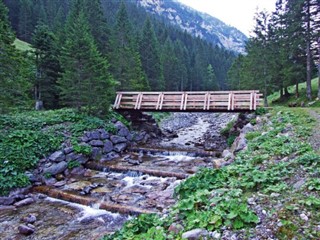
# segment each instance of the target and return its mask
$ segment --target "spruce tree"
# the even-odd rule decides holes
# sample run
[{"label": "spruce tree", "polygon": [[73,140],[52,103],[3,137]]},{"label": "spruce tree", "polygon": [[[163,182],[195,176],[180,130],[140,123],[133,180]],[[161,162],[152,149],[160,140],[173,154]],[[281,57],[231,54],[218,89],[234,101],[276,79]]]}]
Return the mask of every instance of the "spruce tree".
[{"label": "spruce tree", "polygon": [[137,51],[135,41],[131,24],[129,20],[125,4],[122,2],[119,10],[117,14],[117,20],[114,29],[115,34],[113,43],[114,49],[111,54],[112,54],[112,68],[114,75],[115,79],[120,83],[116,89],[123,90],[134,90],[139,91],[146,90],[150,90],[149,83],[147,78],[143,70],[139,52]]},{"label": "spruce tree", "polygon": [[58,90],[56,84],[57,80],[60,75],[61,69],[59,61],[59,49],[57,45],[57,40],[54,34],[49,30],[48,26],[44,25],[39,25],[36,29],[32,40],[32,44],[34,51],[36,70],[35,93],[35,100],[43,102],[45,108],[49,108],[49,109],[58,107]]},{"label": "spruce tree", "polygon": [[24,107],[29,106],[30,102],[30,98],[29,94],[31,91],[31,68],[30,63],[23,54],[16,49],[13,44],[15,37],[11,29],[8,19],[8,12],[2,1],[0,1],[0,113],[8,112],[11,108]]},{"label": "spruce tree", "polygon": [[113,87],[114,81],[109,71],[109,65],[106,59],[102,57],[97,48],[90,30],[88,21],[85,14],[82,9],[84,3],[80,0],[75,0],[73,7],[68,17],[66,25],[66,40],[62,50],[61,64],[63,71],[61,78],[59,79],[61,99],[64,105],[86,111],[91,114],[102,114],[108,111],[110,101],[114,93]]},{"label": "spruce tree", "polygon": [[162,67],[157,39],[149,18],[147,18],[145,22],[144,27],[142,32],[142,36],[139,45],[139,47],[141,58],[143,68],[147,76],[152,90],[163,90],[164,88],[163,68]]}]

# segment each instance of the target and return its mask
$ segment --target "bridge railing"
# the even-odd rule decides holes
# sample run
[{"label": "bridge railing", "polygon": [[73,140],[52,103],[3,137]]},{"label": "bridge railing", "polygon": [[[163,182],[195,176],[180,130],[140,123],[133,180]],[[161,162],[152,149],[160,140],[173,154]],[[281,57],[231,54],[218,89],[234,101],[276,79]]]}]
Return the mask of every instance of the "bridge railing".
[{"label": "bridge railing", "polygon": [[180,92],[117,92],[116,100],[113,106],[114,110],[131,110],[154,111],[226,111],[249,110],[256,110],[257,106],[262,106],[262,95],[256,90],[251,90],[247,91],[226,91]]}]

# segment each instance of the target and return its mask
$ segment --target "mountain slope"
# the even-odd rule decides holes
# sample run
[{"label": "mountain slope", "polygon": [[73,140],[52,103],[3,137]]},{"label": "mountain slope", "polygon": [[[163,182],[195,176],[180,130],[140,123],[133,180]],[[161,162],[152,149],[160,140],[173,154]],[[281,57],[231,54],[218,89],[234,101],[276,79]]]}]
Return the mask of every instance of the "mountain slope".
[{"label": "mountain slope", "polygon": [[195,36],[204,39],[213,44],[240,53],[245,53],[245,44],[247,37],[241,32],[235,28],[227,25],[218,19],[207,14],[199,12],[189,7],[174,0],[170,1],[158,0],[136,0],[138,6],[144,7],[148,12],[160,17],[161,17],[172,24],[178,26],[182,29]]}]

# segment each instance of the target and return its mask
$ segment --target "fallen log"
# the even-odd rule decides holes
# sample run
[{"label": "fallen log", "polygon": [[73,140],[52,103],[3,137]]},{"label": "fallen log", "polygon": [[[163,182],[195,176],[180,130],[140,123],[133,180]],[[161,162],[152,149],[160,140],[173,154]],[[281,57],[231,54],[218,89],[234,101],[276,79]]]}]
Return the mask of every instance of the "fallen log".
[{"label": "fallen log", "polygon": [[154,176],[163,177],[174,177],[178,179],[184,179],[188,177],[189,175],[184,173],[180,173],[165,171],[156,170],[152,169],[147,169],[140,166],[135,167],[133,166],[125,166],[111,165],[94,162],[90,162],[86,163],[85,167],[91,169],[99,171],[108,171],[123,172],[134,171]]},{"label": "fallen log", "polygon": [[98,199],[86,196],[81,196],[74,193],[69,193],[71,192],[64,191],[47,186],[37,186],[32,189],[33,192],[45,194],[50,197],[62,200],[80,204],[88,206],[97,205],[99,205],[99,209],[103,209],[112,212],[126,214],[146,214],[157,213],[154,211],[148,210],[140,208],[129,206],[111,203],[109,202],[102,201],[102,203],[100,199]]}]

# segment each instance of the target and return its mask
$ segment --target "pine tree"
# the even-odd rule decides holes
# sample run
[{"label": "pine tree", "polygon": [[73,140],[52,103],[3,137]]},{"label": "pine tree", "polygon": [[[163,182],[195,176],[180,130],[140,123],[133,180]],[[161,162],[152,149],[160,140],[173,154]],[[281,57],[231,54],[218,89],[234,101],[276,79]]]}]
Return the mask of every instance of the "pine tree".
[{"label": "pine tree", "polygon": [[75,0],[72,10],[69,14],[66,26],[66,39],[61,58],[61,65],[63,69],[62,77],[59,79],[61,99],[65,106],[74,107],[80,110],[84,110],[90,113],[98,114],[102,114],[108,111],[110,100],[114,93],[113,87],[114,83],[113,79],[108,69],[109,65],[106,59],[102,57],[98,50],[90,31],[89,24],[85,14],[82,9],[84,2],[81,0]]},{"label": "pine tree", "polygon": [[217,86],[216,77],[214,71],[211,64],[209,64],[207,68],[207,73],[205,79],[204,86],[204,90],[209,91],[214,91],[219,89],[218,84]]},{"label": "pine tree", "polygon": [[57,80],[60,75],[61,69],[59,61],[59,50],[57,46],[57,40],[54,34],[49,30],[48,26],[44,25],[39,25],[36,29],[32,39],[33,43],[32,45],[35,50],[34,52],[35,58],[36,72],[35,93],[35,97],[36,101],[43,101],[45,108],[54,108],[58,107],[58,90],[56,84]]},{"label": "pine tree", "polygon": [[136,49],[136,45],[134,40],[132,27],[130,22],[128,16],[125,4],[122,2],[119,10],[117,14],[117,19],[114,30],[115,34],[114,41],[113,40],[114,51],[112,51],[112,57],[111,57],[113,65],[112,66],[115,79],[121,84],[118,87],[119,90],[135,90],[139,91],[144,90],[148,90],[150,89],[148,81],[142,67],[140,56]]},{"label": "pine tree", "polygon": [[26,58],[17,50],[15,48],[13,44],[15,37],[11,29],[8,19],[8,12],[2,1],[0,1],[0,113],[9,112],[11,108],[28,106],[30,103],[29,91],[31,90],[31,86],[30,82],[31,76],[31,68]]},{"label": "pine tree", "polygon": [[142,64],[144,70],[147,76],[152,90],[164,90],[164,85],[163,70],[159,52],[159,48],[157,40],[151,22],[149,18],[147,18],[144,26],[141,39],[139,45],[140,52]]}]

